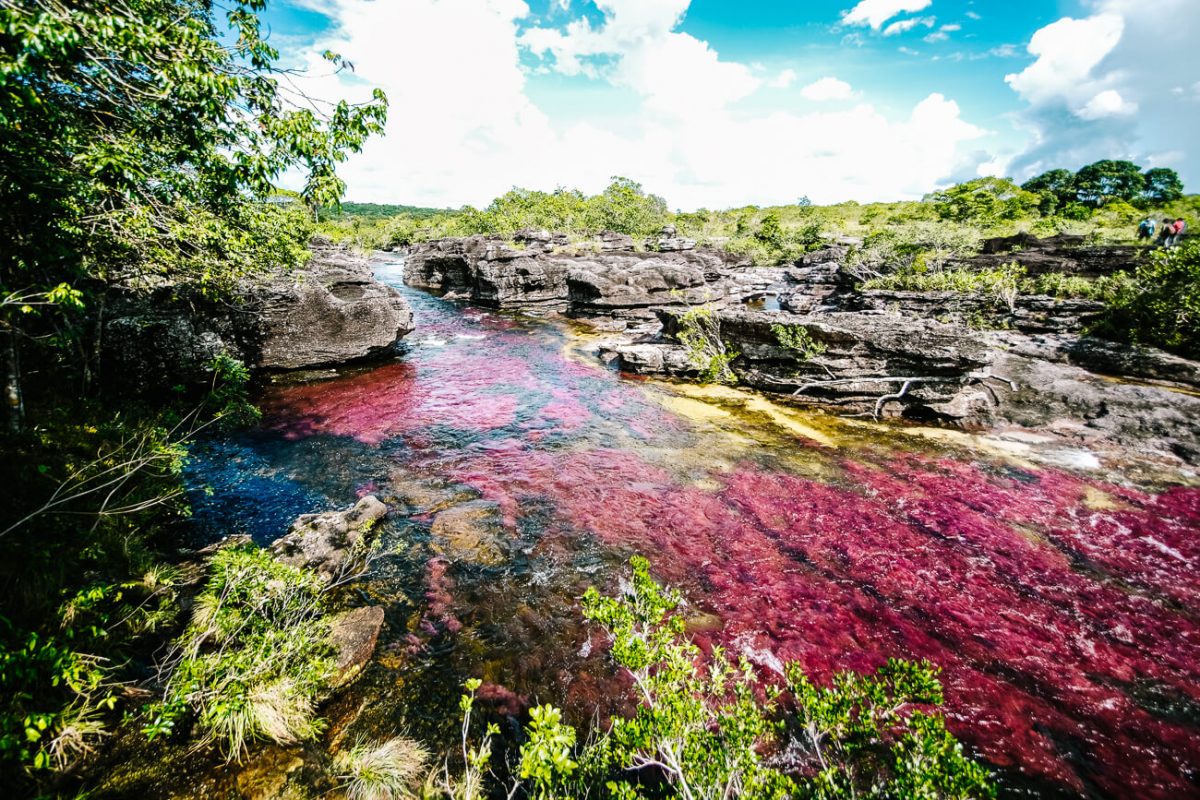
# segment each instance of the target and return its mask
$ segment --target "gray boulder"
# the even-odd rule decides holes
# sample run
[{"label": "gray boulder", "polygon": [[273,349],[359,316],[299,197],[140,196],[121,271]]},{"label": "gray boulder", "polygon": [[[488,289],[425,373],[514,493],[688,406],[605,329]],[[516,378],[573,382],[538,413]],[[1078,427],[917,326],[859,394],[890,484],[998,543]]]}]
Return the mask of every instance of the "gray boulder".
[{"label": "gray boulder", "polygon": [[208,380],[207,364],[222,352],[236,358],[252,369],[291,370],[345,363],[389,353],[398,340],[413,329],[413,315],[398,291],[374,280],[368,260],[340,247],[318,240],[311,245],[313,255],[306,265],[296,273],[268,276],[247,282],[224,302],[206,299],[185,287],[161,286],[149,291],[125,287],[117,289],[108,301],[103,324],[102,368],[107,382],[121,388],[148,388]]},{"label": "gray boulder", "polygon": [[[739,354],[732,364],[736,375],[744,384],[771,392],[796,393],[799,399],[840,407],[847,410],[873,412],[882,396],[901,393],[894,403],[884,403],[880,412],[958,420],[979,415],[980,405],[987,402],[986,391],[974,385],[977,378],[987,373],[993,353],[973,331],[930,321],[906,319],[885,315],[848,312],[805,315],[731,308],[715,312],[724,346]],[[663,340],[611,347],[621,369],[632,372],[693,377],[700,371],[677,340],[681,329],[680,312],[665,310],[658,312],[663,326]],[[815,346],[806,354],[784,346],[774,328],[779,324],[804,333]]]},{"label": "gray boulder", "polygon": [[363,552],[366,534],[387,514],[387,507],[373,495],[366,495],[348,510],[302,515],[293,524],[289,532],[273,542],[270,548],[276,559],[282,563],[314,570],[327,581],[331,582],[343,576]]}]

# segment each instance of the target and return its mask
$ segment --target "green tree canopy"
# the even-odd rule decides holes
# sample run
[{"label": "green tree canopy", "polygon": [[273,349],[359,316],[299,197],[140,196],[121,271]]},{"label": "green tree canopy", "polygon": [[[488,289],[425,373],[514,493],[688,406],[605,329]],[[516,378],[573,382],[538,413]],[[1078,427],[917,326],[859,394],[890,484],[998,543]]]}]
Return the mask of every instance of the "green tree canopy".
[{"label": "green tree canopy", "polygon": [[668,220],[669,210],[667,203],[662,197],[646,193],[640,183],[627,178],[614,176],[609,186],[599,195],[589,201],[589,224],[594,231],[611,230],[637,236],[657,233]]},{"label": "green tree canopy", "polygon": [[972,222],[982,224],[993,224],[999,221],[1017,219],[1031,214],[1039,204],[1039,196],[1018,186],[1007,178],[985,177],[963,183],[933,194],[928,198],[934,203],[938,213],[942,218],[959,222]]},{"label": "green tree canopy", "polygon": [[[337,203],[344,188],[335,168],[371,134],[383,131],[387,100],[378,90],[366,104],[325,103],[285,88],[298,82],[277,65],[279,54],[263,37],[258,16],[267,0],[232,0],[220,7],[210,0],[0,0],[0,241],[0,323],[10,372],[16,359],[14,341],[39,309],[56,305],[63,285],[86,288],[114,273],[165,272],[171,279],[226,285],[242,271],[298,261],[303,255],[279,222],[289,211],[255,202],[274,191],[273,181],[286,170],[298,168],[307,177],[301,195],[311,205]],[[349,66],[337,54],[324,54],[338,69]],[[78,304],[88,299],[78,293],[65,295]]]},{"label": "green tree canopy", "polygon": [[1102,160],[1081,168],[1075,176],[1075,185],[1079,201],[1095,207],[1100,207],[1112,200],[1134,201],[1140,197],[1145,187],[1145,179],[1139,166],[1129,161],[1111,160]]},{"label": "green tree canopy", "polygon": [[1184,186],[1176,171],[1172,169],[1159,167],[1147,170],[1144,174],[1144,188],[1143,193],[1144,199],[1152,203],[1167,203],[1180,199],[1183,195]]},{"label": "green tree canopy", "polygon": [[1043,215],[1048,215],[1060,208],[1076,200],[1075,175],[1069,170],[1060,168],[1047,171],[1025,182],[1020,188],[1039,195],[1043,198],[1039,203],[1039,209]]}]

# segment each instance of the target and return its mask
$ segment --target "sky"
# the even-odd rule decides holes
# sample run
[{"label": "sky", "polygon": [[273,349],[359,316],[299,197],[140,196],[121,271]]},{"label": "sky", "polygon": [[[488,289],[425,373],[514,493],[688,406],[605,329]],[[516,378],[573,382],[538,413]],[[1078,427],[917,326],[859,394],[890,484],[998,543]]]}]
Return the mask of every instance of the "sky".
[{"label": "sky", "polygon": [[[447,207],[482,206],[514,186],[546,190],[562,186],[597,193],[616,175],[635,179],[679,210],[791,203],[804,196],[818,203],[915,199],[938,187],[990,174],[1023,180],[1052,167],[1075,168],[1106,157],[1177,169],[1190,191],[1200,191],[1199,0],[276,0],[265,15],[271,38],[287,64],[308,68],[301,86],[317,98],[363,100],[379,86],[391,100],[387,132],[342,166],[348,200]],[[345,56],[355,69],[335,74],[318,55],[327,48]]]}]

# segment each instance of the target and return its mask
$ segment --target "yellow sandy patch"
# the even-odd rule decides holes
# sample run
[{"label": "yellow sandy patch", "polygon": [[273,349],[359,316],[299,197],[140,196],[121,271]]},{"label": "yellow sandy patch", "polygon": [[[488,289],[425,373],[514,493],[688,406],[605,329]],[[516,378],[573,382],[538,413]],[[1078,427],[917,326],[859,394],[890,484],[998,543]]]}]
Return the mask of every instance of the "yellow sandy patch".
[{"label": "yellow sandy patch", "polygon": [[710,421],[729,418],[733,416],[727,411],[711,404],[685,397],[675,395],[655,393],[656,399],[668,409],[688,419],[696,421]]},{"label": "yellow sandy patch", "polygon": [[763,415],[777,426],[791,433],[816,442],[827,447],[837,447],[837,442],[826,433],[801,420],[800,416],[754,392],[721,385],[692,385],[676,387],[680,392],[688,396],[740,404],[746,411]]},{"label": "yellow sandy patch", "polygon": [[1083,500],[1084,506],[1090,510],[1101,511],[1117,510],[1124,506],[1109,494],[1093,487],[1088,486],[1085,490]]},{"label": "yellow sandy patch", "polygon": [[1029,458],[1033,448],[1027,442],[1013,441],[948,429],[920,427],[896,428],[897,431],[915,435],[935,442],[973,449],[1003,458],[1017,466],[1028,469],[1036,469],[1036,465]]}]

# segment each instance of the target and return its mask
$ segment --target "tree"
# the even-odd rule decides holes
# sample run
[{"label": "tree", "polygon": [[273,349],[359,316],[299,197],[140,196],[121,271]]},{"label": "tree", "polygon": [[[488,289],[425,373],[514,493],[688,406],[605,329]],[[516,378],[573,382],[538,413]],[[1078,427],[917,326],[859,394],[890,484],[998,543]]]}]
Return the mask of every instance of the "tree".
[{"label": "tree", "polygon": [[1163,204],[1180,199],[1183,195],[1183,184],[1177,173],[1172,169],[1159,167],[1147,170],[1144,174],[1144,188],[1142,192],[1143,199],[1153,204]]},{"label": "tree", "polygon": [[600,194],[588,199],[588,213],[589,227],[594,231],[611,230],[636,236],[646,236],[658,233],[668,219],[669,208],[665,200],[657,195],[646,194],[640,184],[628,178],[614,176],[609,186]]},{"label": "tree", "polygon": [[959,222],[970,222],[987,225],[1006,220],[1012,220],[1030,216],[1038,206],[1040,198],[1005,178],[985,177],[959,184],[930,196],[940,217]]},{"label": "tree", "polygon": [[1075,183],[1078,201],[1096,207],[1101,207],[1111,200],[1118,199],[1130,202],[1138,198],[1145,188],[1145,179],[1139,166],[1129,161],[1102,160],[1084,167],[1076,174]]},{"label": "tree", "polygon": [[[335,167],[371,135],[382,131],[387,100],[379,90],[365,104],[324,103],[287,89],[293,76],[275,65],[280,54],[262,37],[258,15],[267,0],[230,0],[223,13],[209,0],[51,0],[0,0],[0,241],[0,328],[8,339],[29,343],[26,329],[39,312],[49,316],[59,306],[52,291],[62,284],[88,293],[119,269],[123,275],[167,271],[172,280],[196,280],[211,288],[237,280],[237,267],[255,267],[257,259],[228,258],[229,254],[262,247],[277,226],[256,202],[274,190],[273,181],[286,170],[298,167],[307,177],[301,196],[312,206],[337,203],[344,188]],[[350,67],[339,55],[324,54],[339,69]],[[7,374],[13,375],[19,356],[7,359]],[[298,250],[283,250],[289,261],[299,257]],[[71,320],[60,315],[59,328]]]},{"label": "tree", "polygon": [[1039,204],[1039,211],[1044,217],[1053,214],[1055,210],[1075,201],[1076,197],[1075,174],[1068,170],[1059,168],[1047,171],[1025,182],[1021,187],[1026,191],[1037,194],[1042,198]]}]

